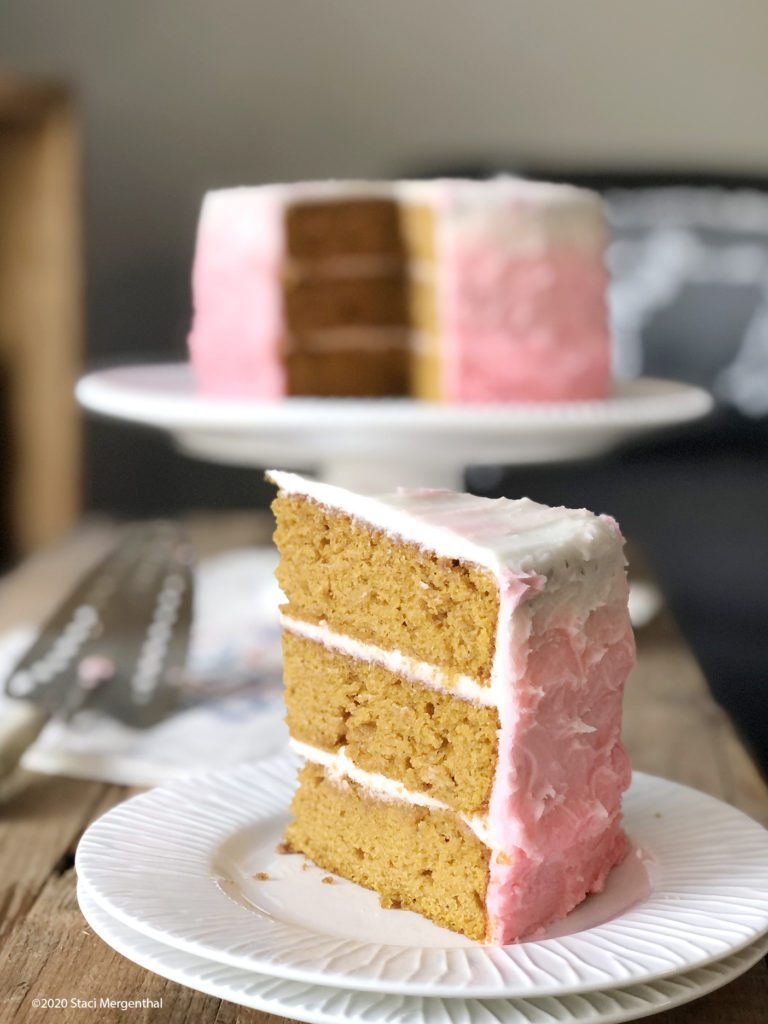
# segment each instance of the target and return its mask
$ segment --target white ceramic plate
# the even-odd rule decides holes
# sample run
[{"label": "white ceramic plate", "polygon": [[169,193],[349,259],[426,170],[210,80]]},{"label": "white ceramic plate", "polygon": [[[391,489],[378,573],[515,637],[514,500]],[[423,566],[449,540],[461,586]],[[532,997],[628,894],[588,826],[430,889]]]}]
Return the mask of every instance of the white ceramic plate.
[{"label": "white ceramic plate", "polygon": [[167,946],[130,929],[106,913],[82,888],[77,891],[81,909],[92,930],[121,955],[163,977],[224,1000],[254,1009],[315,1024],[497,1024],[609,1024],[638,1019],[687,1003],[728,983],[753,966],[768,950],[768,939],[762,939],[737,954],[695,971],[628,988],[577,995],[531,999],[494,1000],[422,998],[379,994],[319,986],[261,975],[213,962]]},{"label": "white ceramic plate", "polygon": [[768,931],[768,832],[735,809],[689,788],[637,773],[625,802],[626,824],[637,849],[612,876],[604,894],[589,899],[541,940],[498,948],[481,946],[406,911],[380,909],[374,893],[342,880],[324,886],[320,869],[302,870],[303,857],[276,853],[294,784],[296,758],[285,756],[201,778],[181,780],[141,795],[113,809],[88,829],[77,851],[76,866],[81,883],[104,910],[143,934],[196,955],[244,969],[319,984],[408,995],[494,997],[555,995],[636,984],[702,966],[744,948]]},{"label": "white ceramic plate", "polygon": [[362,489],[385,490],[392,485],[456,486],[466,465],[516,464],[577,458],[602,453],[629,439],[663,428],[693,421],[709,413],[713,404],[710,394],[690,385],[648,378],[617,382],[612,396],[600,401],[452,406],[401,399],[347,400],[293,398],[279,402],[207,398],[198,394],[190,365],[184,363],[121,367],[92,373],[79,381],[76,395],[83,406],[100,414],[169,431],[185,452],[230,464],[320,470],[325,479]]}]

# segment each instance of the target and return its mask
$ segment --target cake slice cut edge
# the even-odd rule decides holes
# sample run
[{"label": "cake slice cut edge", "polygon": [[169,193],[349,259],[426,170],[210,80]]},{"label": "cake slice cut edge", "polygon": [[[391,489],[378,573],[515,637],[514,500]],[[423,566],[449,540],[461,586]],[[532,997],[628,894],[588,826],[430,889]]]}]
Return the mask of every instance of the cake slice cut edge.
[{"label": "cake slice cut edge", "polygon": [[[621,795],[630,780],[629,762],[620,743],[622,688],[634,658],[622,538],[614,520],[581,510],[552,509],[527,500],[490,499],[422,489],[371,498],[274,470],[267,475],[278,486],[276,538],[284,571],[277,573],[288,603],[283,606],[286,696],[292,742],[306,760],[286,837],[288,845],[325,868],[377,891],[384,906],[403,906],[479,941],[502,944],[535,935],[602,886],[609,871],[625,854],[628,843],[621,827]],[[322,828],[315,809],[322,804],[328,810]]]}]

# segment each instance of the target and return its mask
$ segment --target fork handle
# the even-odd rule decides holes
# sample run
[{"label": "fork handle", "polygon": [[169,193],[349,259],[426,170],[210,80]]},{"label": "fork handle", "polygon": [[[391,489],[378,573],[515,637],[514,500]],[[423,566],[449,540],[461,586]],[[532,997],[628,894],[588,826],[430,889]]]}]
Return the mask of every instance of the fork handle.
[{"label": "fork handle", "polygon": [[0,720],[0,780],[4,779],[14,771],[25,752],[37,737],[48,720],[48,711],[31,702],[20,700],[6,700]]}]

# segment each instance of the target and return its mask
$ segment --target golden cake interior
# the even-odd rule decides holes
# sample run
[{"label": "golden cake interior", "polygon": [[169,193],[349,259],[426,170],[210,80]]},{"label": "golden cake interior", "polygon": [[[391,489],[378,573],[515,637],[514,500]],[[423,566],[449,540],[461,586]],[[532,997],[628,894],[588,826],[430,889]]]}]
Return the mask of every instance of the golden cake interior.
[{"label": "golden cake interior", "polygon": [[295,739],[330,753],[344,746],[346,754],[357,767],[401,782],[408,790],[429,795],[468,816],[486,811],[496,765],[498,719],[497,708],[471,703],[403,678],[378,664],[360,661],[287,631],[283,637],[285,694],[290,733]]},{"label": "golden cake interior", "polygon": [[425,553],[417,545],[403,542],[303,496],[279,494],[272,506],[278,523],[274,537],[281,557],[276,577],[288,601],[281,610],[291,617],[313,623],[326,622],[331,630],[388,651],[397,650],[414,659],[437,667],[449,676],[465,675],[483,685],[489,685],[494,651],[498,606],[498,589],[492,573],[480,567]]},{"label": "golden cake interior", "polygon": [[489,869],[489,850],[452,812],[432,810],[399,802],[372,799],[352,781],[330,778],[323,768],[315,764],[307,764],[301,771],[299,785],[291,807],[294,817],[285,834],[287,846],[311,858],[317,865],[376,891],[382,906],[409,909],[424,914],[439,925],[482,941],[486,931],[485,898]]},{"label": "golden cake interior", "polygon": [[409,390],[413,397],[428,400],[438,400],[441,396],[441,362],[440,327],[436,288],[437,268],[436,216],[432,206],[415,202],[400,204],[400,219],[403,241],[410,263],[410,271],[407,283],[408,301],[408,317],[413,333],[409,369]]},{"label": "golden cake interior", "polygon": [[[302,771],[285,842],[323,867],[378,892],[383,906],[401,906],[421,912],[439,924],[480,940],[486,935],[485,895],[490,852],[468,824],[487,810],[497,760],[498,710],[489,703],[462,698],[455,690],[465,676],[489,686],[498,610],[498,587],[492,574],[478,566],[442,559],[302,495],[280,493],[273,504],[277,522],[275,538],[281,557],[277,577],[287,599],[283,640],[285,693],[291,737],[308,748],[309,763]],[[360,772],[391,781],[396,790],[362,787]],[[341,753],[352,777],[333,764],[316,763]],[[432,676],[418,677],[425,663],[442,672],[440,688]],[[354,645],[343,650],[344,637],[369,646],[362,658]],[[386,655],[397,650],[417,664],[390,661]]]}]

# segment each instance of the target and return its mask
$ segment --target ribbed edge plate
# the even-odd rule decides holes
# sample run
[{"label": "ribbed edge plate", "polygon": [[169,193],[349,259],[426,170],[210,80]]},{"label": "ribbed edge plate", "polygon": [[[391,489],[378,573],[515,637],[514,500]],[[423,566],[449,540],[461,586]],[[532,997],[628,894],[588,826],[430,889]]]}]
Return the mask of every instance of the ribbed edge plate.
[{"label": "ribbed edge plate", "polygon": [[[453,936],[402,910],[366,916],[372,894],[348,883],[331,886],[320,885],[321,872],[315,872],[317,899],[332,900],[318,927],[301,924],[306,907],[265,903],[256,907],[246,881],[261,865],[249,853],[255,844],[275,862],[274,844],[283,826],[295,779],[295,758],[283,754],[276,759],[201,778],[182,780],[146,793],[115,808],[89,828],[78,847],[76,865],[81,884],[103,909],[135,930],[178,949],[239,968],[316,984],[408,995],[485,998],[560,995],[637,984],[700,967],[747,947],[768,931],[768,832],[734,808],[686,787],[636,772],[624,804],[627,830],[649,866],[650,893],[602,924],[571,934],[499,948],[484,947]],[[357,908],[369,941],[352,938],[346,929]],[[296,902],[311,902],[311,890],[296,884]],[[374,927],[386,917],[387,943],[380,942]]]},{"label": "ribbed edge plate", "polygon": [[120,954],[160,976],[221,999],[250,1008],[315,1024],[612,1024],[637,1019],[682,1005],[725,985],[749,969],[768,952],[768,939],[764,938],[736,954],[708,966],[643,985],[586,994],[536,999],[489,1000],[425,998],[379,994],[312,985],[261,975],[213,962],[164,945],[131,929],[104,912],[82,888],[77,894],[84,917],[95,933]]}]

